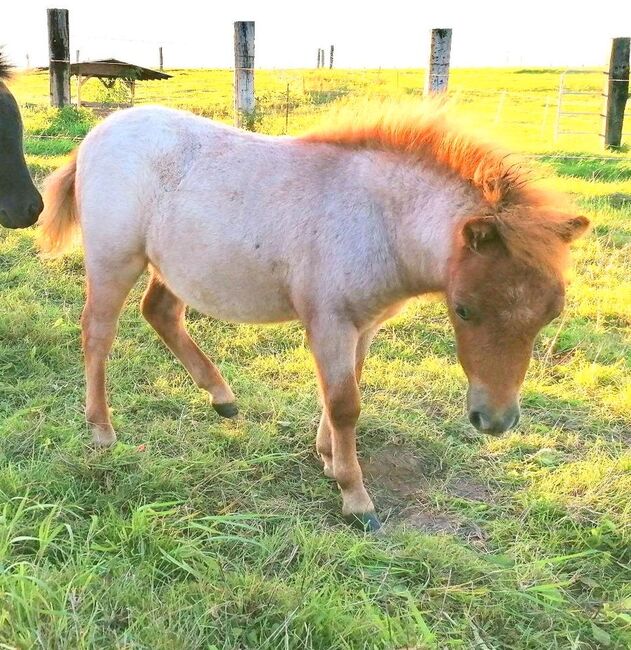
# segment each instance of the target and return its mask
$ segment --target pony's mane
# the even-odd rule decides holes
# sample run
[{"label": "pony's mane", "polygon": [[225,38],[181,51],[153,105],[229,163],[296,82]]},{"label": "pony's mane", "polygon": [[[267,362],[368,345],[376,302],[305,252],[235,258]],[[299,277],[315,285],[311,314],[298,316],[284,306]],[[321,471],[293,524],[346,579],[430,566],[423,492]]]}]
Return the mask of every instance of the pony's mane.
[{"label": "pony's mane", "polygon": [[10,78],[12,71],[12,67],[9,63],[3,51],[0,48],[0,81],[5,80]]},{"label": "pony's mane", "polygon": [[540,187],[535,180],[532,169],[517,156],[473,136],[457,120],[447,102],[430,98],[424,101],[387,103],[383,102],[346,106],[333,113],[322,126],[300,137],[305,141],[334,144],[351,149],[377,149],[400,153],[454,175],[479,192],[481,203],[480,213],[471,216],[484,216],[492,219],[511,254],[522,262],[556,274],[563,264],[561,246],[570,209],[565,196]]}]

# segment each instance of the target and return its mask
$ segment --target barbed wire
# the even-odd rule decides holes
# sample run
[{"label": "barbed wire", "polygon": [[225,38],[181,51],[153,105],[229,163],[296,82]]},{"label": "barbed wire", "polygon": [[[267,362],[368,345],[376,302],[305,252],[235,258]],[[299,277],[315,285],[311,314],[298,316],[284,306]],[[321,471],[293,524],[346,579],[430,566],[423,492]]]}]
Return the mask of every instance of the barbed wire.
[{"label": "barbed wire", "polygon": [[[227,87],[236,71],[255,71],[272,74],[280,78],[257,97],[258,108],[263,118],[285,115],[285,133],[287,133],[290,116],[303,116],[307,113],[326,112],[330,107],[328,101],[320,101],[325,97],[331,100],[344,97],[361,97],[395,99],[402,93],[422,94],[422,78],[428,79],[423,68],[405,69],[363,69],[366,79],[380,79],[381,88],[376,92],[361,88],[344,88],[336,87],[348,71],[341,69],[296,68],[264,69],[225,67],[205,70],[211,73],[225,73],[226,88],[223,83],[213,88],[170,88],[167,104],[211,116],[228,117],[232,112],[232,99],[226,96]],[[558,88],[543,89],[538,92],[523,92],[505,89],[462,87],[462,78],[480,73],[475,70],[453,70],[449,92],[455,106],[472,98],[494,101],[498,104],[481,104],[474,112],[495,114],[494,125],[519,124],[521,128],[541,132],[533,138],[540,142],[548,141],[552,124],[548,117],[550,109],[560,110]],[[582,116],[587,127],[588,120],[602,118],[601,110],[593,104],[603,96],[602,89],[582,90],[585,99],[566,100],[566,107],[593,109],[588,110],[560,111],[562,116]],[[165,103],[165,96],[162,90],[153,91],[145,86],[135,98],[134,104]],[[67,135],[26,134],[28,139],[63,140],[69,142],[80,142],[82,137]],[[577,156],[573,158],[560,152],[557,157],[562,159],[617,161],[622,158],[608,156]],[[22,107],[28,109],[47,108],[48,97],[43,95],[30,102],[23,102]],[[607,70],[576,70],[564,72],[576,75],[608,74]],[[120,67],[122,62],[102,60],[92,60],[100,66]],[[102,106],[96,106],[93,101],[86,101],[90,108],[108,109],[108,101],[101,101]],[[543,112],[543,119],[532,119],[536,103]],[[538,154],[525,157],[554,159],[554,154]],[[557,116],[556,136],[577,133],[559,129]],[[505,106],[504,99],[521,99],[524,105],[514,102]],[[598,130],[580,132],[599,138]],[[73,64],[67,59],[53,59],[52,62]],[[305,97],[305,101],[294,99],[298,95]],[[529,118],[526,125],[521,116]],[[133,67],[145,67],[129,63]],[[117,108],[125,107],[124,103]]]},{"label": "barbed wire", "polygon": [[24,137],[28,139],[47,139],[69,141],[82,142],[85,136],[66,136],[61,134],[57,135],[33,134],[25,133]]},{"label": "barbed wire", "polygon": [[[619,163],[627,163],[631,164],[631,157],[615,156],[580,155],[580,154],[557,152],[549,153],[523,153],[517,154],[523,158],[541,160],[552,162],[556,160],[562,161],[567,160],[594,161],[594,160]],[[39,134],[25,133],[25,139],[37,139],[82,142],[85,136],[75,136]]]}]

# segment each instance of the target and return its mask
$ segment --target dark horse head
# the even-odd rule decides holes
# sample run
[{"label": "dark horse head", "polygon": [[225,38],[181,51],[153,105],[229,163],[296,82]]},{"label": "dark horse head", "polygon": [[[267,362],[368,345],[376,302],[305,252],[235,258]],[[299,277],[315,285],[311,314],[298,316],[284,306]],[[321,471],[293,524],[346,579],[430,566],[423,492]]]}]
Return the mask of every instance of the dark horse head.
[{"label": "dark horse head", "polygon": [[24,228],[34,224],[43,208],[43,201],[30,176],[23,154],[22,123],[17,103],[2,80],[10,76],[10,68],[0,51],[0,225],[10,228]]}]

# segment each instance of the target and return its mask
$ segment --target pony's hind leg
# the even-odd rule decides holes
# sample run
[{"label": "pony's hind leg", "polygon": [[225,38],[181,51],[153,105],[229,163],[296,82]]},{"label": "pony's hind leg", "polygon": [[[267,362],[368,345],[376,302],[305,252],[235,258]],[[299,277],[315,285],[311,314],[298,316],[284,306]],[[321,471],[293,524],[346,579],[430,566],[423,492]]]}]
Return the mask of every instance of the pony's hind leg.
[{"label": "pony's hind leg", "polygon": [[237,413],[234,394],[216,366],[211,362],[190,337],[185,326],[185,304],[169,290],[155,272],[151,278],[141,304],[141,308],[143,315],[156,331],[164,342],[181,362],[198,386],[211,394],[213,407],[218,414],[224,417],[234,417]]},{"label": "pony's hind leg", "polygon": [[116,436],[110,420],[106,389],[106,363],[116,332],[119,315],[128,294],[146,265],[145,259],[139,258],[131,258],[124,263],[108,265],[86,264],[87,276],[87,296],[81,320],[86,379],[86,420],[91,431],[94,443],[98,446],[110,446],[115,442]]}]

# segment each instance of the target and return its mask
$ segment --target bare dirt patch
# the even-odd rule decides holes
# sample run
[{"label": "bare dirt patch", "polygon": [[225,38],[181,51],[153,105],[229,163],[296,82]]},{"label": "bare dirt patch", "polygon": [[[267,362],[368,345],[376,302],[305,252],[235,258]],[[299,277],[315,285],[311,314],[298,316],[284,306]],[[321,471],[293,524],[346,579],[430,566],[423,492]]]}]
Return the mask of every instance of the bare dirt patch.
[{"label": "bare dirt patch", "polygon": [[389,501],[398,502],[403,508],[411,497],[419,493],[426,493],[431,484],[432,477],[436,475],[441,470],[440,461],[433,456],[421,457],[410,450],[398,445],[390,444],[367,457],[361,463],[365,478],[371,489],[382,497]]},{"label": "bare dirt patch", "polygon": [[446,483],[443,477],[444,469],[439,458],[430,452],[425,457],[403,446],[390,444],[364,459],[361,464],[368,487],[386,520],[386,530],[401,526],[428,534],[455,535],[473,544],[484,545],[487,536],[478,525],[455,514],[443,511],[430,504],[429,495],[438,488],[463,499],[486,502],[492,500],[491,492],[485,485],[468,477],[459,477]]},{"label": "bare dirt patch", "polygon": [[452,514],[429,508],[411,508],[399,517],[399,523],[406,528],[411,528],[427,534],[438,535],[442,534],[455,535],[474,545],[483,546],[487,540],[487,536],[481,528],[475,523]]},{"label": "bare dirt patch", "polygon": [[469,477],[461,476],[451,480],[446,487],[447,491],[452,495],[466,500],[475,501],[486,503],[493,503],[495,499],[491,489],[486,485]]}]

